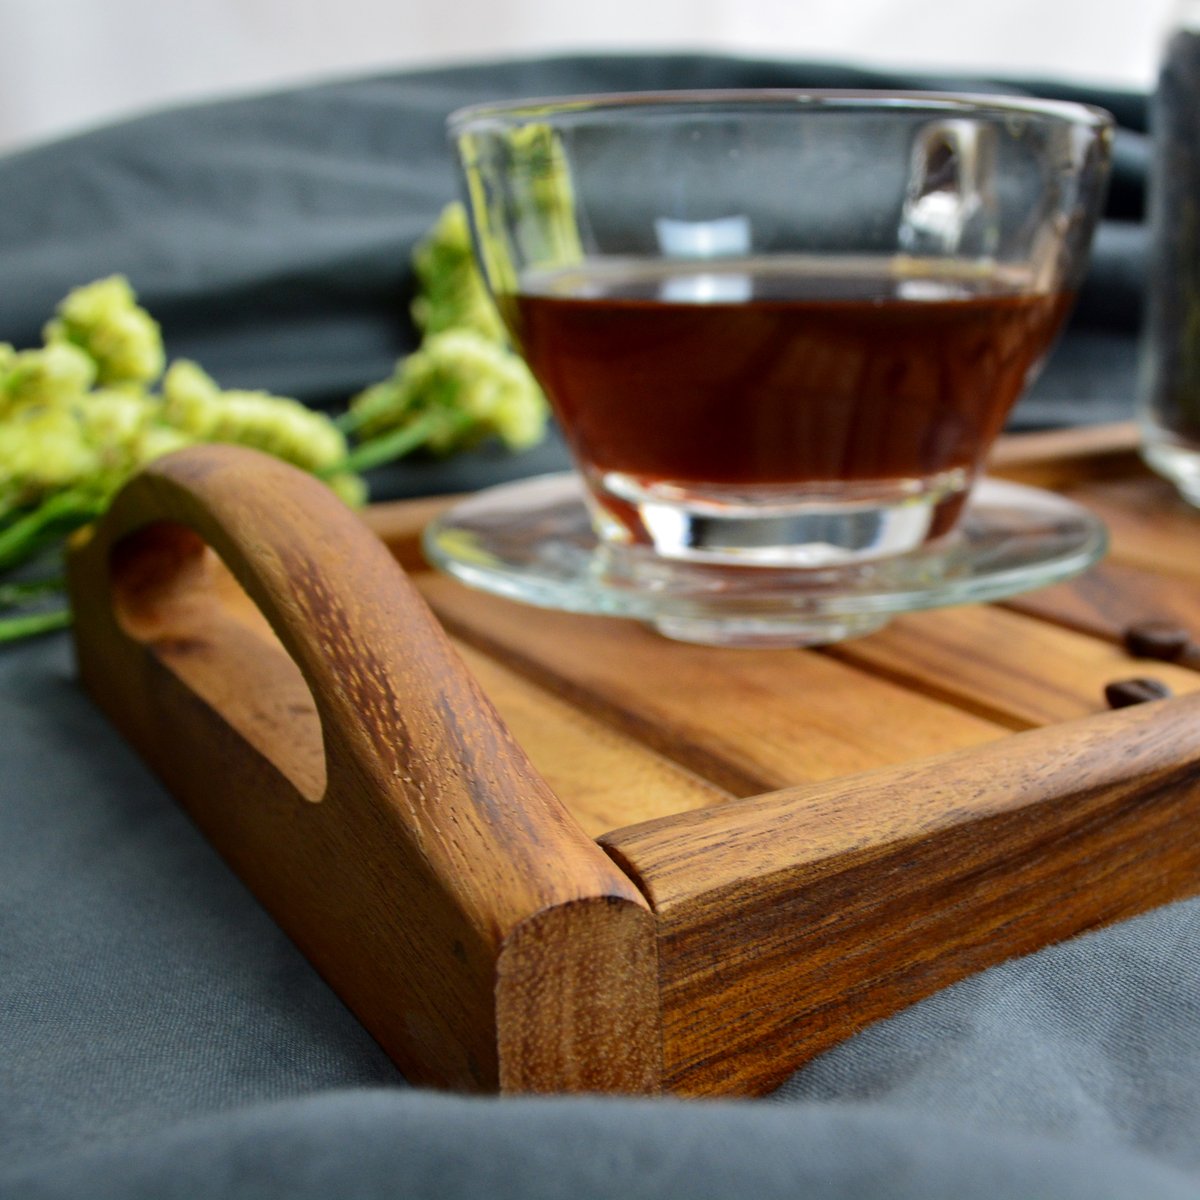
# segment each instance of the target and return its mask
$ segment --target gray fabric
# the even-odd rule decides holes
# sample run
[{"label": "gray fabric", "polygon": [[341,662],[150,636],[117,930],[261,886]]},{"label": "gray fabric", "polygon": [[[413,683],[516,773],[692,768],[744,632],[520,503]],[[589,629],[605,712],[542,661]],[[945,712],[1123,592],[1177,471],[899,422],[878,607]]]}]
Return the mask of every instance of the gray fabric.
[{"label": "gray fabric", "polygon": [[[858,1036],[805,1068],[767,1102],[730,1104],[575,1099],[475,1101],[410,1088],[75,685],[66,638],[0,650],[0,1195],[6,1198],[317,1197],[758,1197],[1079,1200],[1200,1197],[1200,902],[1176,905],[975,977]],[[0,160],[0,337],[31,342],[50,305],[71,285],[111,270],[125,270],[163,320],[171,353],[195,355],[229,385],[266,386],[327,404],[382,373],[413,338],[404,318],[407,250],[453,190],[440,122],[456,104],[494,96],[655,86],[910,85],[949,83],[812,65],[690,58],[572,59],[450,70],[364,81],[168,113]],[[1073,330],[1023,411],[1026,425],[1102,419],[1128,414],[1141,283],[1145,98],[1041,82],[1025,90],[1105,101],[1123,121],[1109,211]],[[412,463],[376,476],[376,495],[456,490],[561,464],[555,441],[527,459],[486,451],[447,463]]]},{"label": "gray fabric", "polygon": [[1068,1145],[867,1108],[618,1102],[591,1099],[488,1102],[438,1096],[343,1091],[316,1098],[261,1106],[185,1124],[154,1137],[103,1148],[0,1178],[0,1195],[60,1200],[85,1196],[92,1200],[226,1200],[230,1197],[284,1197],[288,1200],[480,1197],[508,1200],[664,1199],[853,1200],[883,1195],[895,1200],[959,1200],[970,1195],[1005,1200],[1195,1200],[1195,1184],[1167,1167],[1099,1145]]}]

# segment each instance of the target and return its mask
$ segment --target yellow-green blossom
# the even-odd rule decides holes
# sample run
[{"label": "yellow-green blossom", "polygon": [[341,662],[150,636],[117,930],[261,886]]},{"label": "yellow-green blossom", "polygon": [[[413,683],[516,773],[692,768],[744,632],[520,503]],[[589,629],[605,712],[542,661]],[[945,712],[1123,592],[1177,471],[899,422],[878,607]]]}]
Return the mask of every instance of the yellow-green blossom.
[{"label": "yellow-green blossom", "polygon": [[93,385],[96,375],[96,366],[86,353],[69,344],[53,344],[43,348],[14,352],[8,347],[7,361],[0,376],[0,420],[20,408],[35,406],[55,407],[76,402]]},{"label": "yellow-green blossom", "polygon": [[545,401],[537,384],[522,360],[504,347],[469,329],[455,329],[426,338],[419,350],[400,361],[392,378],[365,390],[352,403],[364,437],[377,436],[421,418],[430,422],[430,432],[425,444],[436,453],[448,453],[496,436],[512,450],[528,448],[543,436],[547,413]]},{"label": "yellow-green blossom", "polygon": [[452,203],[444,209],[430,234],[415,247],[412,259],[419,289],[411,308],[414,322],[424,334],[431,335],[453,328],[469,328],[494,341],[507,342],[507,334],[478,269],[472,247],[466,210],[461,203]]},{"label": "yellow-green blossom", "polygon": [[575,190],[568,159],[563,147],[561,132],[546,124],[535,122],[513,128],[506,136],[510,181],[514,193],[512,201],[522,228],[522,245],[526,259],[543,270],[574,265],[582,261],[584,254],[576,212]]},{"label": "yellow-green blossom", "polygon": [[89,443],[75,413],[66,407],[26,408],[0,422],[0,508],[11,508],[38,502],[51,492],[84,483],[101,470],[100,456],[95,446]]},{"label": "yellow-green blossom", "polygon": [[344,503],[353,508],[359,508],[366,504],[368,497],[368,489],[365,481],[360,475],[350,472],[342,472],[325,478],[325,482],[330,488]]},{"label": "yellow-green blossom", "polygon": [[221,395],[220,386],[195,363],[188,360],[175,360],[167,370],[162,383],[162,417],[168,424],[198,440],[208,440],[219,419],[218,409]]},{"label": "yellow-green blossom", "polygon": [[259,391],[223,390],[196,364],[182,359],[172,364],[164,377],[162,419],[178,430],[200,441],[236,443],[256,448],[309,471],[321,471],[336,465],[347,456],[346,438],[324,414],[310,409],[296,400]]},{"label": "yellow-green blossom", "polygon": [[147,311],[138,305],[134,291],[124,276],[114,275],[73,290],[58,306],[57,315],[43,330],[46,343],[70,343],[83,349],[95,361],[97,382],[101,385],[128,383],[151,385],[162,375],[165,359],[160,327]]},{"label": "yellow-green blossom", "polygon": [[151,424],[142,428],[129,447],[132,468],[136,469],[164,455],[193,444],[193,439],[184,433],[169,426],[158,424]]},{"label": "yellow-green blossom", "polygon": [[315,471],[335,465],[346,456],[346,439],[328,418],[295,400],[256,391],[228,391],[221,393],[216,423],[208,434],[208,440],[235,443],[257,448],[309,471]]},{"label": "yellow-green blossom", "polygon": [[77,402],[74,408],[85,438],[109,462],[117,463],[133,456],[133,449],[144,431],[156,418],[159,406],[155,398],[147,394],[117,389],[99,389],[89,393]]}]

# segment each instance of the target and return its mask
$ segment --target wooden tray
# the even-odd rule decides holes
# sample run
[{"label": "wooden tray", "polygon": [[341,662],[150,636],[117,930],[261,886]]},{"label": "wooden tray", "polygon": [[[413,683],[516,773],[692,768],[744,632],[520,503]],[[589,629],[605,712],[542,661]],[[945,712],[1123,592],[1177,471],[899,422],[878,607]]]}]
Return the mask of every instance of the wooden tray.
[{"label": "wooden tray", "polygon": [[[245,450],[203,447],[161,461],[133,481],[70,563],[78,657],[83,683],[286,930],[413,1081],[476,1090],[761,1093],[853,1030],[987,965],[1200,889],[1200,659],[1171,664],[1133,661],[1119,641],[1129,623],[1163,615],[1200,630],[1200,517],[1137,464],[1129,429],[1008,440],[998,449],[997,472],[1068,492],[1109,521],[1113,554],[1084,578],[1006,603],[905,616],[872,636],[823,650],[726,650],[670,643],[634,623],[536,610],[473,592],[425,567],[418,530],[444,500],[374,507],[363,523],[313,480]],[[1168,682],[1177,698],[1109,713],[1104,684],[1142,674]]]}]

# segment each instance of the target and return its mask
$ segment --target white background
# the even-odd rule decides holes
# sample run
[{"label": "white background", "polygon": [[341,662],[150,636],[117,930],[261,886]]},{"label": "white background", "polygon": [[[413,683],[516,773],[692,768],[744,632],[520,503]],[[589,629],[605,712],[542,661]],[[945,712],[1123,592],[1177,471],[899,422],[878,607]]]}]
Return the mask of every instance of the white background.
[{"label": "white background", "polygon": [[967,72],[1041,74],[1141,88],[1151,85],[1159,44],[1175,0],[424,0],[0,0],[0,151],[167,104],[351,74],[490,57],[582,50],[694,49]]}]

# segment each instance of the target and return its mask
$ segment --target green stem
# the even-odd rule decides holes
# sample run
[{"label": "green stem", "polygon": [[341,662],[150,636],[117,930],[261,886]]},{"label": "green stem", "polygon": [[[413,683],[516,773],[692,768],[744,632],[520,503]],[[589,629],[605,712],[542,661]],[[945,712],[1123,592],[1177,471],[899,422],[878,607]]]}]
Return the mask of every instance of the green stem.
[{"label": "green stem", "polygon": [[60,577],[48,579],[0,584],[0,609],[15,607],[29,600],[38,598],[65,591],[66,581]]},{"label": "green stem", "polygon": [[47,612],[0,619],[0,643],[10,642],[50,632],[68,627],[71,622],[71,611],[65,607]]},{"label": "green stem", "polygon": [[[6,570],[30,558],[42,546],[47,531],[62,525],[74,529],[96,518],[104,507],[94,494],[78,492],[69,489],[50,496],[36,508],[14,521],[0,532],[0,570]],[[59,534],[67,531],[59,529]]]},{"label": "green stem", "polygon": [[334,423],[338,429],[347,434],[355,433],[363,423],[364,418],[361,412],[353,409],[349,409],[333,418]]},{"label": "green stem", "polygon": [[357,473],[368,470],[403,457],[418,448],[443,427],[447,419],[447,413],[427,414],[413,422],[356,446],[339,462],[321,470],[319,474],[324,477],[350,472]]}]

